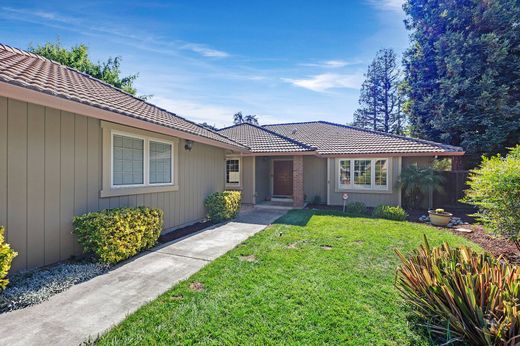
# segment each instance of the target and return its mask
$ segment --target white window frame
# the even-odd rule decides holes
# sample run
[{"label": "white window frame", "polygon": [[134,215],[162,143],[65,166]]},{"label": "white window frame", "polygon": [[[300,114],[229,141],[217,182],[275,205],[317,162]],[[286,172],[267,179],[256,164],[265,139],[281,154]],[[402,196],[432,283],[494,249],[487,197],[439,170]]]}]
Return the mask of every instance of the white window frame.
[{"label": "white window frame", "polygon": [[[224,174],[225,184],[226,187],[234,188],[238,188],[241,187],[242,177],[242,161],[241,157],[226,157],[225,160]],[[237,183],[228,183],[227,180],[227,162],[231,160],[238,160],[239,169],[238,174],[239,172],[239,182]]]},{"label": "white window frame", "polygon": [[[124,189],[140,187],[172,186],[174,186],[176,177],[175,174],[175,145],[173,142],[149,136],[144,136],[132,133],[115,130],[110,130],[110,188],[115,190],[118,189]],[[114,136],[117,135],[131,138],[143,140],[143,184],[138,184],[114,185],[114,175],[113,177],[114,169]],[[171,183],[150,183],[149,180],[150,172],[149,174],[150,164],[150,153],[149,151],[150,147],[149,142],[151,141],[171,145]]]},{"label": "white window frame", "polygon": [[[337,187],[339,191],[346,190],[371,191],[389,191],[390,187],[390,178],[391,162],[390,158],[380,157],[382,158],[341,158],[337,159],[337,169],[336,171]],[[354,173],[355,161],[370,161],[371,177],[371,185],[365,185],[355,184],[354,179]],[[376,185],[375,182],[376,178],[375,173],[375,163],[379,160],[386,160],[387,165],[386,176],[386,185]],[[341,161],[350,161],[350,184],[341,184]]]}]

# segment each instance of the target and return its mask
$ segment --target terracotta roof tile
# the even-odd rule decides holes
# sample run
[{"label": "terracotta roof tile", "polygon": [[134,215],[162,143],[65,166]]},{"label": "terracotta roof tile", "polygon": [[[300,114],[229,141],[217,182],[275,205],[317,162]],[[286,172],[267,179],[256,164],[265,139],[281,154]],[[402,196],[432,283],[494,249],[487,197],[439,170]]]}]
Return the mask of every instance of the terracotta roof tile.
[{"label": "terracotta roof tile", "polygon": [[284,152],[297,152],[312,151],[316,149],[308,145],[286,137],[270,130],[265,128],[247,123],[236,125],[219,130],[220,133],[250,148],[251,151],[256,153],[263,152],[269,153]]},{"label": "terracotta roof tile", "polygon": [[375,131],[367,130],[349,126],[322,121],[309,122],[267,125],[263,127],[279,134],[317,148],[317,152],[324,155],[347,154],[377,154],[382,153],[386,154],[397,153],[436,153],[463,152],[462,148],[452,146],[439,143]]},{"label": "terracotta roof tile", "polygon": [[31,89],[110,111],[195,135],[238,147],[244,147],[238,143],[213,131],[203,127],[136,97],[79,71],[31,53],[0,44],[0,81]]}]

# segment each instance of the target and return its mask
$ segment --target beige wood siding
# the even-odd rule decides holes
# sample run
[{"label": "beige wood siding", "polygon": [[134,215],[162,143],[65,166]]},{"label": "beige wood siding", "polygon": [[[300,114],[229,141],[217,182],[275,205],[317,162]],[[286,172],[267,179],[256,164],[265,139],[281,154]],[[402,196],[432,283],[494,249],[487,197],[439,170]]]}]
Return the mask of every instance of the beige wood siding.
[{"label": "beige wood siding", "polygon": [[268,157],[255,157],[255,175],[256,197],[256,204],[265,201],[269,197],[271,193],[270,182],[270,168],[271,162]]},{"label": "beige wood siding", "polygon": [[255,181],[254,183],[255,175],[255,157],[242,157],[241,160],[242,164],[241,173],[242,197],[242,204],[252,204],[256,203],[255,198]]},{"label": "beige wood siding", "polygon": [[72,217],[90,211],[117,207],[142,205],[161,208],[165,213],[165,230],[199,220],[204,217],[206,212],[203,206],[203,199],[210,193],[224,190],[224,173],[225,151],[221,149],[195,142],[191,151],[184,150],[182,141],[178,152],[179,168],[179,191],[149,193],[103,198],[99,197],[102,186],[102,150],[103,146],[102,129],[99,120],[16,100],[0,97],[0,225],[6,226],[7,240],[20,255],[13,261],[13,269],[17,270],[50,264],[82,252],[72,233]]},{"label": "beige wood siding", "polygon": [[322,203],[326,203],[327,187],[327,160],[322,158],[311,156],[304,156],[303,160],[304,178],[304,193],[306,196],[306,202],[313,202],[315,196],[319,196]]}]

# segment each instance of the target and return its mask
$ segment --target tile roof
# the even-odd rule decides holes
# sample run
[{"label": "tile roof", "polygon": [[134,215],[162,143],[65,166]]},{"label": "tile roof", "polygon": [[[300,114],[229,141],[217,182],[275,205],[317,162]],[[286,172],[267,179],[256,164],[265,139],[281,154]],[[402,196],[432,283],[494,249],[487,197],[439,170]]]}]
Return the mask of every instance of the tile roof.
[{"label": "tile roof", "polygon": [[401,153],[405,154],[410,153],[458,153],[463,152],[462,148],[429,141],[402,136],[395,135],[377,131],[367,130],[349,126],[322,121],[309,122],[265,125],[263,127],[284,136],[317,148],[318,153],[324,155],[347,154],[380,154]]},{"label": "tile roof", "polygon": [[282,135],[265,128],[247,123],[236,125],[221,129],[219,133],[224,135],[250,148],[251,151],[256,153],[263,152],[273,153],[288,152],[294,152],[313,151],[315,148]]},{"label": "tile roof", "polygon": [[106,110],[184,132],[238,147],[243,146],[215,132],[142,100],[106,83],[74,69],[34,54],[0,44],[0,81],[20,86]]}]

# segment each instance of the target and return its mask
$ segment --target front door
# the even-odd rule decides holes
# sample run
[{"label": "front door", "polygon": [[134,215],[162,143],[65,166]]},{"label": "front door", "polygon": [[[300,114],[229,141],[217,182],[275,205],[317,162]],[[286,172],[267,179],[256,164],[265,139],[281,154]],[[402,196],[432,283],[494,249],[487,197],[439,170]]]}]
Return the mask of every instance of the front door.
[{"label": "front door", "polygon": [[273,196],[293,196],[293,162],[290,160],[273,160]]}]

